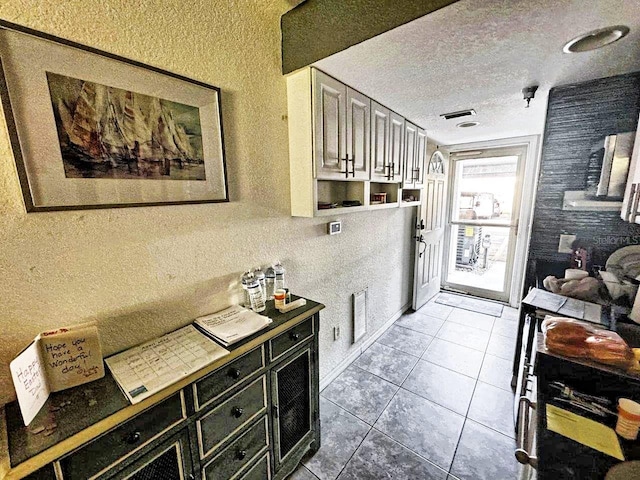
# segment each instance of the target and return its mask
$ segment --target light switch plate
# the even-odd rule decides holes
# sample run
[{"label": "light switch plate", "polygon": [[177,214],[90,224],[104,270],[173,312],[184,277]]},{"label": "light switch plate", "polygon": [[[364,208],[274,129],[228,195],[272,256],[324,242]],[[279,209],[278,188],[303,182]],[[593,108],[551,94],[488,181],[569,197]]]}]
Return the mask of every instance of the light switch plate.
[{"label": "light switch plate", "polygon": [[558,253],[573,253],[572,244],[577,239],[576,235],[566,234],[561,234],[558,247]]},{"label": "light switch plate", "polygon": [[328,225],[328,234],[333,235],[341,233],[342,229],[341,225],[341,221],[335,221],[333,222],[329,222]]}]

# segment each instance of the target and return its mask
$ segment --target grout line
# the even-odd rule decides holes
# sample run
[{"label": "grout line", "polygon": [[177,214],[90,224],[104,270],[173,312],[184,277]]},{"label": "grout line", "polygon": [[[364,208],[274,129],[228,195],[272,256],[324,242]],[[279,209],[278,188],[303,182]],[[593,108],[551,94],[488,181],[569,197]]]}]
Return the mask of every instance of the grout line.
[{"label": "grout line", "polygon": [[371,429],[372,425],[372,424],[362,419],[355,414],[349,411],[348,409],[341,405],[323,396],[324,400],[325,400],[344,411],[345,412],[349,415],[362,422],[369,426]]},{"label": "grout line", "polygon": [[475,377],[464,373],[462,373],[446,366],[442,365],[439,364],[427,359],[423,358],[420,359],[420,360],[447,370],[451,372],[455,373],[474,380],[478,380],[480,372],[480,369]]},{"label": "grout line", "polygon": [[367,370],[357,365],[353,365],[354,367],[359,369],[382,380],[394,386],[399,388],[400,386],[395,383],[388,380],[382,377],[381,376]]},{"label": "grout line", "polygon": [[506,434],[503,432],[499,431],[492,427],[486,425],[472,418],[468,417],[467,420],[468,420],[494,432],[499,434],[504,437],[509,439],[515,443],[516,441],[515,437],[510,436]]},{"label": "grout line", "polygon": [[336,478],[339,477],[351,460],[369,434],[373,428],[373,426],[354,415],[349,412],[345,408],[338,405],[333,402],[331,402],[340,408],[356,418],[366,424],[369,428],[358,444],[349,458],[344,464],[336,476]]},{"label": "grout line", "polygon": [[447,470],[440,466],[435,463],[434,461],[415,451],[411,448],[403,443],[395,439],[389,435],[382,431],[374,427],[371,429],[373,430],[389,439],[391,441],[401,446],[410,452],[431,465],[435,467],[439,470],[446,474],[448,474]]},{"label": "grout line", "polygon": [[[415,392],[404,387],[400,387],[400,389],[417,396],[427,401],[447,410],[452,413],[461,417],[466,418],[465,414],[452,410],[451,408],[440,403],[430,398],[425,397],[419,393]],[[470,404],[471,402],[471,397],[469,402]],[[468,409],[470,407],[467,407],[467,411]]]},{"label": "grout line", "polygon": [[467,408],[466,412],[464,416],[465,417],[461,431],[458,441],[454,450],[453,459],[448,473],[451,473],[451,469],[455,461],[455,458],[459,448],[462,436],[467,420],[471,420],[468,416],[479,382],[480,382],[479,377],[481,373],[487,354],[485,349],[479,371],[478,376],[475,381],[475,383],[469,404]]},{"label": "grout line", "polygon": [[373,428],[382,415],[396,396],[399,391],[400,391],[401,387],[398,387],[398,388],[387,402],[381,412],[377,417],[375,421],[372,426],[372,428]]}]

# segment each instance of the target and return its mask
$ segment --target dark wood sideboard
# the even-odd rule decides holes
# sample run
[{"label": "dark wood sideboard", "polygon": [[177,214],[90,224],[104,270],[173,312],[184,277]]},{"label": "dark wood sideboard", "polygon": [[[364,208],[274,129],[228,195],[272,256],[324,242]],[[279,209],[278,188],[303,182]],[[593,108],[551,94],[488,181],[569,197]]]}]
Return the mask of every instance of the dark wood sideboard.
[{"label": "dark wood sideboard", "polygon": [[232,353],[136,405],[130,405],[109,372],[100,380],[51,395],[47,403],[29,427],[24,426],[16,402],[0,410],[0,480],[26,479],[153,479],[258,480],[287,478],[307,452],[320,448],[318,347],[319,313],[324,305],[308,300],[306,306],[281,315],[269,300],[265,314],[274,320],[268,328],[230,347]]}]

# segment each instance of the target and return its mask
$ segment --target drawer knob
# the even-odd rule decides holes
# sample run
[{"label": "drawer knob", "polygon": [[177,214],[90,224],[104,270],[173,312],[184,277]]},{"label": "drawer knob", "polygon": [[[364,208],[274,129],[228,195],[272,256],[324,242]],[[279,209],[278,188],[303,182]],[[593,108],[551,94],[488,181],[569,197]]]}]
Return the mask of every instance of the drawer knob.
[{"label": "drawer knob", "polygon": [[292,340],[297,341],[301,338],[301,335],[298,333],[291,333],[290,337],[291,337]]},{"label": "drawer knob", "polygon": [[236,379],[236,380],[240,378],[241,374],[240,370],[236,368],[229,370],[229,376],[234,379]]},{"label": "drawer knob", "polygon": [[236,453],[236,458],[239,460],[243,460],[246,456],[247,455],[247,451],[245,450],[238,450]]},{"label": "drawer knob", "polygon": [[126,443],[130,444],[134,444],[138,442],[140,440],[141,436],[140,432],[136,431],[131,433],[125,438]]},{"label": "drawer knob", "polygon": [[244,411],[243,408],[237,407],[233,407],[232,411],[232,415],[237,418],[239,418],[243,415]]}]

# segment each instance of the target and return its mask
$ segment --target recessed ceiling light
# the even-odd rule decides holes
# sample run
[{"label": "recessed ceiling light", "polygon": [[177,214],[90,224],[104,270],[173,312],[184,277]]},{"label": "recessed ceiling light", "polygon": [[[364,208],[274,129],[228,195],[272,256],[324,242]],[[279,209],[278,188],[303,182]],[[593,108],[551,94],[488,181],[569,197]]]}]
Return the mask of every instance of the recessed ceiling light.
[{"label": "recessed ceiling light", "polygon": [[465,121],[467,122],[462,122],[457,124],[456,126],[460,128],[465,128],[474,127],[480,124],[476,121]]},{"label": "recessed ceiling light", "polygon": [[620,39],[626,36],[630,31],[628,27],[623,25],[616,25],[588,32],[575,38],[567,43],[563,48],[563,53],[577,53],[589,51],[597,49],[615,42]]}]

